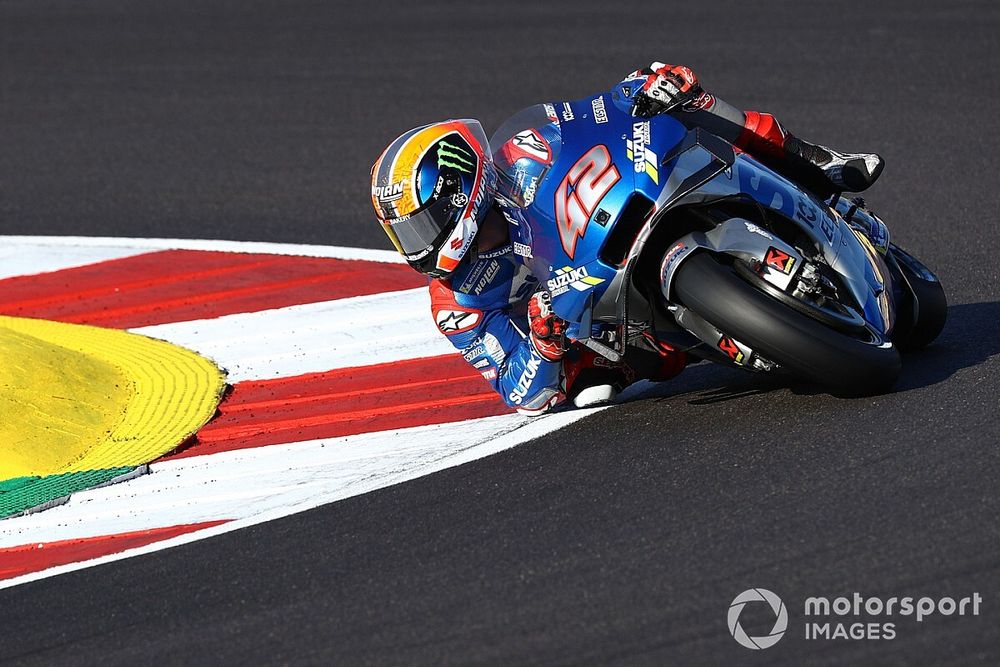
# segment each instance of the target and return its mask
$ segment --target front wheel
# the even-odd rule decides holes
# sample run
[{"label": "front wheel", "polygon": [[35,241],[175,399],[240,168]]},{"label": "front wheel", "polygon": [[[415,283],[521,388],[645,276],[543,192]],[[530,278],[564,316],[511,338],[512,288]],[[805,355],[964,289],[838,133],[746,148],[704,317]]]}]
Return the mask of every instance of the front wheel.
[{"label": "front wheel", "polygon": [[890,252],[902,276],[908,300],[905,311],[908,315],[909,327],[894,333],[894,342],[902,351],[913,351],[921,349],[935,340],[943,329],[947,318],[947,300],[943,287],[935,275],[916,258],[901,248],[893,244]]},{"label": "front wheel", "polygon": [[840,332],[760,291],[738,276],[732,267],[719,263],[710,253],[700,252],[694,254],[680,265],[673,281],[678,301],[725,333],[751,348],[762,357],[774,362],[797,375],[828,387],[838,393],[856,395],[877,393],[889,389],[901,371],[899,352],[889,343],[861,339],[852,334]]}]

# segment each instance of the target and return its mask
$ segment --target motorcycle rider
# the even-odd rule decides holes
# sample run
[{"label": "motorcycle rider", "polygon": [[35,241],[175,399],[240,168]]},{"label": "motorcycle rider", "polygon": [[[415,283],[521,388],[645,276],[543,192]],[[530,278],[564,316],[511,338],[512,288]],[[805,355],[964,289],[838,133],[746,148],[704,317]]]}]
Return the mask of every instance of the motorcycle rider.
[{"label": "motorcycle rider", "polygon": [[[688,127],[701,127],[720,136],[824,198],[841,191],[862,192],[879,177],[885,162],[876,154],[844,154],[802,140],[785,131],[770,113],[741,111],[704,90],[691,68],[657,63],[630,74],[611,90],[573,105],[568,102],[537,105],[512,116],[489,140],[476,120],[451,120],[415,128],[393,140],[372,167],[372,204],[386,234],[412,267],[430,277],[432,315],[438,328],[509,404],[525,414],[539,414],[570,397],[578,407],[611,400],[621,388],[638,379],[666,380],[680,372],[686,363],[685,355],[653,340],[630,341],[629,363],[613,363],[572,342],[578,331],[554,314],[549,293],[543,289],[524,261],[532,252],[524,221],[537,189],[559,154],[561,123],[573,122],[581,107],[593,112],[593,122],[600,122],[606,99],[631,115],[645,118],[668,112]],[[575,236],[560,233],[564,246],[576,244]]]}]

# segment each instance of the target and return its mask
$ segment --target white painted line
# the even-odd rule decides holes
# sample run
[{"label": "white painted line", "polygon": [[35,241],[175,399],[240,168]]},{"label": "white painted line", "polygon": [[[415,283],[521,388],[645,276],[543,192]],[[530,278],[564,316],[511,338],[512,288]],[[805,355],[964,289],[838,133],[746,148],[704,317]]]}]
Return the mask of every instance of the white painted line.
[{"label": "white painted line", "polygon": [[221,240],[159,239],[101,237],[59,236],[36,236],[0,235],[0,244],[39,245],[62,249],[69,248],[71,252],[78,252],[84,249],[113,249],[136,250],[142,252],[173,249],[247,253],[256,253],[364,260],[388,263],[406,263],[396,251],[347,247]]},{"label": "white painted line", "polygon": [[[35,515],[0,522],[0,546],[11,546],[237,517],[228,523],[107,556],[52,568],[0,582],[1,589],[105,563],[162,550],[255,525],[393,485],[488,456],[542,436],[604,408],[562,412],[531,419],[515,415],[312,442],[237,451],[152,465],[150,474],[128,483],[75,494],[66,505]],[[86,530],[95,523],[100,526],[100,531]],[[131,513],[138,521],[125,519]]]},{"label": "white painted line", "polygon": [[40,242],[10,242],[11,238],[19,239],[24,237],[0,237],[0,279],[17,276],[37,274],[61,270],[110,260],[119,259],[146,253],[147,249],[141,248],[107,245],[97,245],[84,248],[74,247],[60,247],[58,252],[54,253],[51,244]]}]

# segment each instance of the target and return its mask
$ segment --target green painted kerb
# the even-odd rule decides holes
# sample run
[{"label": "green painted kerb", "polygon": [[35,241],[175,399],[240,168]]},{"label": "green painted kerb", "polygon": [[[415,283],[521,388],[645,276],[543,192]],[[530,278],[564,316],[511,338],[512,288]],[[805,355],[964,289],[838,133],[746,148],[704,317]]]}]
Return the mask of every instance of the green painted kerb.
[{"label": "green painted kerb", "polygon": [[135,466],[67,473],[42,477],[21,477],[0,481],[0,519],[21,513],[49,502],[106,482],[134,470]]}]

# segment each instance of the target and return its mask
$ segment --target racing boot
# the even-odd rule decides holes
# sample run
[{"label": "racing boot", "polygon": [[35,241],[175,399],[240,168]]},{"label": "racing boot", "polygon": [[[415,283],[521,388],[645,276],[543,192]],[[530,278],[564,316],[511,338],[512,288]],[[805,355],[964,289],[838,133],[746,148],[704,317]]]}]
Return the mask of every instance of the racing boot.
[{"label": "racing boot", "polygon": [[676,376],[687,366],[688,358],[684,352],[676,350],[668,344],[657,341],[648,333],[634,343],[630,343],[627,355],[628,363],[610,361],[581,345],[574,345],[564,360],[565,393],[577,408],[590,407],[612,402],[624,388],[642,379],[654,382],[663,382]]},{"label": "racing boot", "polygon": [[689,361],[687,354],[664,342],[657,340],[646,331],[643,336],[647,345],[653,349],[659,357],[655,360],[651,360],[650,367],[653,371],[645,374],[645,378],[653,382],[662,382],[673,378],[683,371]]},{"label": "racing boot", "polygon": [[882,172],[885,164],[882,157],[873,153],[844,154],[822,146],[810,143],[788,134],[783,147],[787,158],[792,165],[798,163],[816,167],[821,171],[836,192],[862,192],[871,186],[878,178]]},{"label": "racing boot", "polygon": [[563,370],[566,396],[578,408],[591,407],[612,402],[622,390],[636,379],[633,371],[627,365],[610,361],[596,354],[593,350],[577,343],[570,348],[563,361]]},{"label": "racing boot", "polygon": [[809,189],[824,199],[843,191],[858,192],[864,191],[876,181],[884,167],[884,161],[879,155],[866,153],[844,154],[822,146],[804,141],[785,131],[771,114],[746,110],[744,127],[735,145],[748,151],[788,177]]}]

